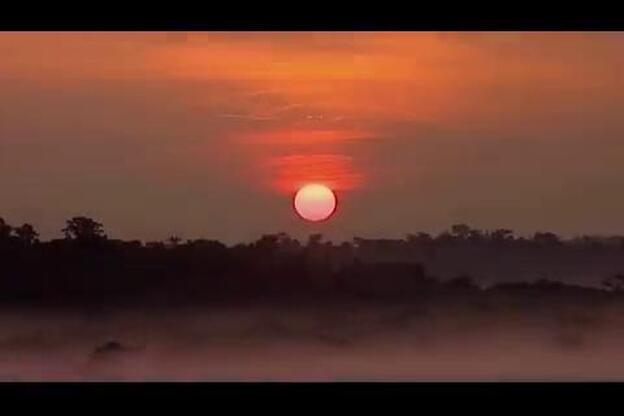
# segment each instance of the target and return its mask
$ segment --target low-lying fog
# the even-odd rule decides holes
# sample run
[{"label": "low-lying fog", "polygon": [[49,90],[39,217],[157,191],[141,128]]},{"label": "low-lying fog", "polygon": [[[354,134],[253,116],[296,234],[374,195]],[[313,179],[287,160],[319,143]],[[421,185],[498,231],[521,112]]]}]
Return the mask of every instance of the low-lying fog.
[{"label": "low-lying fog", "polygon": [[515,309],[511,307],[479,308],[471,305],[429,306],[340,303],[322,306],[295,303],[286,306],[226,306],[205,308],[129,309],[110,312],[51,313],[47,311],[15,310],[0,312],[0,380],[208,380],[212,381],[265,380],[329,381],[404,380],[624,380],[624,306],[595,306],[585,310],[571,307]]}]

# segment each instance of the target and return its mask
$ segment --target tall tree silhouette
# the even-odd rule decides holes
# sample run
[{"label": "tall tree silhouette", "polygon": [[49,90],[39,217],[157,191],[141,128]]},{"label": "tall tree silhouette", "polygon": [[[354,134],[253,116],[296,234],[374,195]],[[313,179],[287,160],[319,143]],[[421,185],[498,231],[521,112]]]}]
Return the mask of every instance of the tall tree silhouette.
[{"label": "tall tree silhouette", "polygon": [[12,227],[7,224],[4,219],[0,217],[0,240],[7,240],[10,236],[12,231]]},{"label": "tall tree silhouette", "polygon": [[38,241],[38,233],[31,224],[26,223],[21,226],[14,229],[15,234],[20,242],[27,245],[31,245]]},{"label": "tall tree silhouette", "polygon": [[80,216],[78,217],[74,217],[66,221],[66,226],[62,231],[64,234],[66,239],[84,242],[91,242],[104,240],[106,237],[102,224],[90,218]]}]

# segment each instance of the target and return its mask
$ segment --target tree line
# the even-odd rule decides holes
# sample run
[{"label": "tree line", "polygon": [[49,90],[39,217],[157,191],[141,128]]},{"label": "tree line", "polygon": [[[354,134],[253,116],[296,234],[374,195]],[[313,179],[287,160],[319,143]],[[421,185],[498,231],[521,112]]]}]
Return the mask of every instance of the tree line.
[{"label": "tree line", "polygon": [[372,299],[425,299],[434,296],[490,296],[503,293],[548,295],[588,293],[592,296],[613,296],[624,292],[624,275],[606,276],[602,289],[584,288],[544,279],[531,282],[501,283],[485,288],[479,286],[471,276],[462,275],[443,281],[429,274],[422,264],[400,261],[378,263],[366,261],[367,250],[418,247],[428,249],[446,245],[490,245],[507,249],[522,247],[575,249],[581,247],[592,250],[608,247],[624,251],[624,237],[601,238],[589,237],[565,240],[553,233],[539,231],[531,238],[516,237],[508,228],[482,232],[463,224],[458,224],[435,236],[424,233],[409,234],[400,240],[355,238],[350,242],[334,243],[323,239],[322,234],[311,234],[306,242],[301,242],[285,233],[268,234],[251,243],[241,243],[229,247],[217,240],[199,239],[184,241],[176,236],[157,242],[126,241],[108,238],[102,223],[87,217],[79,216],[68,219],[62,230],[63,238],[40,242],[38,233],[30,223],[12,227],[0,218],[0,302],[63,305],[79,302],[91,304],[141,301],[168,302],[202,302],[238,299],[317,297],[326,298],[345,296]]},{"label": "tree line", "polygon": [[[390,245],[400,243],[407,244],[458,243],[466,242],[474,244],[486,243],[505,244],[515,244],[532,243],[538,245],[586,245],[595,248],[610,246],[616,246],[624,250],[624,236],[612,236],[606,237],[600,236],[582,235],[567,240],[563,239],[555,233],[547,231],[537,231],[530,237],[516,236],[513,230],[505,228],[490,230],[481,230],[465,224],[453,224],[449,230],[445,230],[436,235],[425,232],[407,233],[404,239],[369,239],[358,237],[353,238],[353,245],[371,244]],[[102,223],[88,217],[78,216],[67,220],[65,226],[61,231],[65,240],[85,243],[108,240]],[[31,245],[39,242],[39,234],[31,224],[25,223],[20,226],[11,226],[0,216],[0,243],[6,243],[12,241],[27,245]],[[174,235],[163,242],[148,242],[147,245],[154,246],[161,244],[177,245],[181,243],[182,239]],[[284,233],[262,235],[264,241],[274,240],[284,242],[288,236]],[[309,239],[319,242],[322,238],[322,234],[312,234]],[[294,239],[294,244],[300,243]],[[348,242],[343,244],[352,244]]]}]

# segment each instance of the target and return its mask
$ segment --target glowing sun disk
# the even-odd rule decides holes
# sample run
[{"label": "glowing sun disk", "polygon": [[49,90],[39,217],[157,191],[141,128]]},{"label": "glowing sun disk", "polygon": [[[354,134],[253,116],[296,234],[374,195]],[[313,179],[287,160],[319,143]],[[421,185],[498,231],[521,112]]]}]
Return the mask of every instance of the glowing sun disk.
[{"label": "glowing sun disk", "polygon": [[315,222],[326,220],[335,212],[337,205],[337,200],[333,191],[325,185],[317,184],[307,184],[298,190],[294,198],[294,209],[303,219]]}]

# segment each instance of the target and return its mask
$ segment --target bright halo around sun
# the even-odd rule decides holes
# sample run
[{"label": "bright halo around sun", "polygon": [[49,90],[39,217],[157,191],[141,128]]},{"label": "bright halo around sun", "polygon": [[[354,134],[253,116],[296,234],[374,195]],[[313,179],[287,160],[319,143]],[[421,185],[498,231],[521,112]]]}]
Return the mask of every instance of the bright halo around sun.
[{"label": "bright halo around sun", "polygon": [[299,189],[295,195],[294,200],[294,209],[299,216],[307,221],[318,222],[326,220],[333,215],[337,207],[337,199],[335,194],[331,189],[324,185],[318,184],[308,184]]}]

